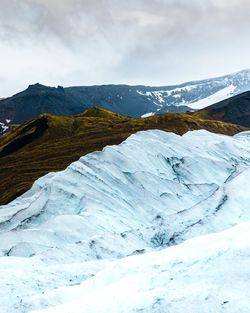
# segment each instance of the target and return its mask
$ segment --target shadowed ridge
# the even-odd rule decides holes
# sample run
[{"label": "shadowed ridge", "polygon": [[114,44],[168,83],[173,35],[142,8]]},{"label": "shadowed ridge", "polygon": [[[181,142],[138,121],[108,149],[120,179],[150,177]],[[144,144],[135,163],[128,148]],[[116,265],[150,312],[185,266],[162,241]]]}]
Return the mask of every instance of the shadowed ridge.
[{"label": "shadowed ridge", "polygon": [[196,112],[194,112],[194,116],[207,119],[218,120],[225,122],[230,123],[241,125],[246,127],[250,127],[250,91],[248,91],[232,97],[214,104]]},{"label": "shadowed ridge", "polygon": [[69,117],[61,116],[56,116],[49,114],[43,114],[11,131],[0,137],[0,204],[5,204],[14,199],[29,189],[35,180],[48,173],[65,169],[68,165],[82,156],[94,151],[101,150],[107,145],[114,145],[119,144],[131,135],[141,130],[158,129],[165,131],[172,132],[181,135],[188,131],[203,129],[216,133],[231,135],[248,129],[240,126],[213,120],[206,120],[196,116],[192,113],[172,114],[166,114],[153,116],[146,118],[129,118],[107,110],[96,107],[94,107],[78,115]]},{"label": "shadowed ridge", "polygon": [[40,117],[42,118],[37,119],[23,128],[20,133],[21,136],[19,138],[15,139],[5,146],[4,147],[0,153],[0,157],[3,157],[13,153],[20,149],[24,147],[28,144],[34,141],[40,137],[41,137],[48,127],[47,121],[48,122],[47,118],[44,116]]},{"label": "shadowed ridge", "polygon": [[244,99],[250,101],[250,91],[246,91],[246,92],[234,96],[216,103],[209,106],[204,109],[212,110],[216,110],[222,108],[224,108],[229,105],[229,104],[238,102],[238,104],[243,106],[244,105],[241,101]]}]

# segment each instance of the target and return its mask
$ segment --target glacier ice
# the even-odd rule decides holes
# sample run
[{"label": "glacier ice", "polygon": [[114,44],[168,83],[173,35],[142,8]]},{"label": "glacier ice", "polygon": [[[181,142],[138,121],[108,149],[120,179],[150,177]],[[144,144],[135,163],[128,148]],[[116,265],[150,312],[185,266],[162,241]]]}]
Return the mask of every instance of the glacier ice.
[{"label": "glacier ice", "polygon": [[249,259],[250,243],[248,239],[250,235],[250,221],[220,233],[217,233],[191,239],[179,245],[162,250],[141,255],[129,257],[113,262],[104,269],[78,286],[60,288],[35,297],[33,301],[42,301],[47,304],[59,302],[61,305],[46,309],[33,311],[35,313],[95,313],[99,312],[106,313],[126,312],[161,313],[189,313],[200,312],[204,313],[241,312],[248,313],[250,308],[249,297],[249,280],[250,270]]},{"label": "glacier ice", "polygon": [[[227,302],[221,306],[222,297],[218,290],[222,287],[215,275],[225,276],[227,271],[233,270],[234,261],[246,263],[241,275],[248,275],[247,258],[247,248],[242,246],[242,258],[237,249],[241,246],[240,239],[232,238],[232,233],[243,239],[242,230],[246,236],[250,212],[250,195],[247,191],[250,186],[250,132],[244,132],[232,137],[210,133],[204,130],[189,132],[182,136],[157,130],[137,132],[118,146],[107,146],[101,151],[88,154],[72,164],[64,171],[46,175],[37,180],[29,191],[7,205],[0,207],[0,312],[27,312],[44,308],[58,306],[55,312],[77,312],[78,302],[81,308],[79,312],[112,312],[111,308],[113,299],[114,312],[169,312],[180,312],[186,305],[190,305],[190,312],[199,312],[198,307],[204,312],[235,312]],[[170,281],[171,288],[160,278],[168,269],[177,274],[180,280]],[[224,296],[239,301],[245,297],[244,293],[231,295],[229,285]],[[249,311],[250,307],[242,300],[241,312]],[[217,271],[213,268],[225,261],[225,268]],[[219,256],[224,255],[224,242],[229,246],[224,259]],[[200,285],[191,278],[195,275],[201,278]],[[97,304],[93,299],[105,294]],[[247,282],[239,278],[244,289]],[[199,294],[199,288],[204,288],[204,293]],[[131,301],[125,301],[126,297],[131,297]],[[207,266],[211,272],[205,273]],[[88,299],[83,297],[83,293],[88,295]],[[193,264],[189,265],[191,255]],[[182,285],[188,289],[183,291]],[[212,291],[213,285],[217,292]]]}]

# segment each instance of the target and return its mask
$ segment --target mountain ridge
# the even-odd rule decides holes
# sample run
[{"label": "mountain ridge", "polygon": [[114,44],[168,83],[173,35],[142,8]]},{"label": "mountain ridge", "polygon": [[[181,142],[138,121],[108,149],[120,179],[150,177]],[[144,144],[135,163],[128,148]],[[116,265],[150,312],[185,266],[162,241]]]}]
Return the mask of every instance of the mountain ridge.
[{"label": "mountain ridge", "polygon": [[113,84],[107,85],[82,86],[64,87],[60,86],[56,87],[50,87],[39,84],[30,85],[27,89],[18,93],[11,97],[0,100],[0,123],[6,124],[6,119],[11,124],[20,124],[38,116],[39,114],[46,113],[69,116],[78,114],[87,109],[93,106],[98,106],[118,113],[126,116],[137,117],[166,113],[178,113],[196,110],[250,89],[250,70],[244,70],[239,72],[214,78],[188,82],[176,85],[155,87],[139,85],[135,86],[126,85],[122,84],[118,85]]}]

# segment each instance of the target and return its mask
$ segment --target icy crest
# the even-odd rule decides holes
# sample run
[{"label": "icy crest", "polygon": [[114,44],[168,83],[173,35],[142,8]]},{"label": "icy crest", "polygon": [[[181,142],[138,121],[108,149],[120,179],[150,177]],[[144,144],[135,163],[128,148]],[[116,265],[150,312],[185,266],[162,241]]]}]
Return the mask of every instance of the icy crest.
[{"label": "icy crest", "polygon": [[[250,131],[231,137],[210,133],[204,130],[189,132],[182,136],[157,130],[137,132],[120,145],[106,147],[103,151],[92,153],[71,164],[65,171],[49,174],[39,179],[27,193],[0,209],[0,274],[3,278],[0,283],[0,312],[26,312],[76,301],[73,311],[67,305],[47,312],[99,312],[119,312],[135,312],[140,309],[144,312],[165,312],[166,306],[171,313],[179,312],[177,306],[184,308],[190,303],[190,312],[200,312],[199,305],[203,312],[213,311],[229,312],[226,297],[231,298],[229,284],[223,295],[212,296],[213,275],[226,275],[226,269],[212,271],[209,281],[204,264],[212,269],[223,262],[220,252],[231,260],[225,266],[233,266],[233,260],[246,262],[247,244],[242,246],[242,258],[238,255],[237,244],[250,228],[248,223],[225,232],[193,239],[202,235],[223,231],[250,220],[250,196],[247,191],[250,187]],[[180,290],[182,284],[188,288],[189,282],[193,289],[193,298],[188,291]],[[135,301],[129,304],[125,300],[126,291],[128,296],[134,294]],[[99,302],[94,304],[94,298],[103,293],[107,295]],[[205,288],[196,304],[195,299],[203,283]],[[112,294],[117,296],[117,308],[122,310],[115,310]],[[197,280],[190,283],[194,271],[197,275]],[[212,246],[205,254],[203,248],[207,244]],[[236,236],[229,247],[232,234]],[[203,277],[199,286],[198,277]],[[145,264],[140,271],[139,264]],[[250,268],[244,268],[245,275]],[[187,275],[179,276],[185,270]],[[224,241],[228,248],[224,251]],[[216,281],[216,289],[221,287]],[[174,292],[178,289],[178,298]],[[210,282],[205,286],[205,279]],[[171,271],[178,279],[172,277]],[[168,283],[164,284],[164,277]],[[242,280],[243,285],[248,283]]]}]

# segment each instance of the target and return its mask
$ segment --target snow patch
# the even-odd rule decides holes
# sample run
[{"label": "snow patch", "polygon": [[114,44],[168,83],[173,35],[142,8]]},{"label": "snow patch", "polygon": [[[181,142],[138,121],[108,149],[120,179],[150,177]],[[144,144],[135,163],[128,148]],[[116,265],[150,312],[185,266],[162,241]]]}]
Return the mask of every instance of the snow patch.
[{"label": "snow patch", "polygon": [[208,97],[195,102],[189,102],[188,105],[190,107],[197,110],[202,109],[208,106],[216,103],[232,96],[233,95],[236,88],[235,86],[231,85],[215,93]]},{"label": "snow patch", "polygon": [[145,118],[151,116],[155,115],[154,114],[153,112],[148,112],[150,113],[147,113],[141,116],[141,118]]},{"label": "snow patch", "polygon": [[10,127],[5,124],[1,122],[0,123],[0,129],[2,129],[2,132],[6,132],[9,128]]}]

